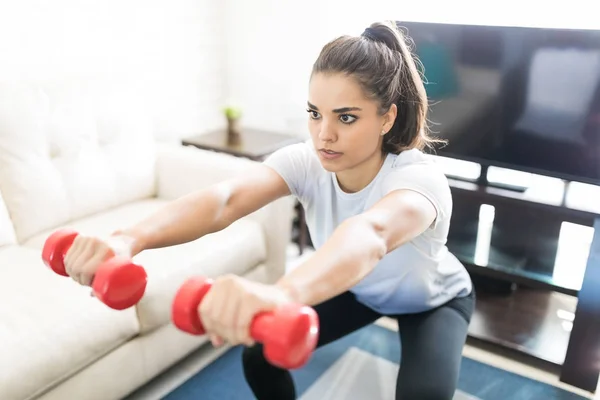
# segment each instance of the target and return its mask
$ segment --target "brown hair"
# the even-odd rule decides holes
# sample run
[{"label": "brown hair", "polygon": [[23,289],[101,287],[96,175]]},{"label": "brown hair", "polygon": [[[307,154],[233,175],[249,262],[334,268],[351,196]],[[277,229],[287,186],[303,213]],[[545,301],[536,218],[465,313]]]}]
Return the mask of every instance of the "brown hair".
[{"label": "brown hair", "polygon": [[413,148],[423,149],[427,146],[432,147],[433,143],[443,141],[430,137],[426,126],[428,103],[424,84],[417,66],[418,60],[411,52],[412,39],[404,35],[396,24],[390,21],[372,23],[359,37],[342,36],[330,42],[324,46],[313,66],[312,74],[319,73],[342,73],[355,78],[369,97],[378,101],[380,115],[386,114],[392,104],[396,104],[398,112],[392,128],[384,137],[382,150],[387,153],[396,153]]}]

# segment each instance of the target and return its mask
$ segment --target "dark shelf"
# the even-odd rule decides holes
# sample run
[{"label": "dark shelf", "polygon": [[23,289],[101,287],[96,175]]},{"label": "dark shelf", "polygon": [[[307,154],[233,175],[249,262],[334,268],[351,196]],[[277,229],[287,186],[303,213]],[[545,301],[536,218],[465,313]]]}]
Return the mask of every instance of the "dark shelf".
[{"label": "dark shelf", "polygon": [[[526,285],[537,288],[551,290],[576,297],[581,289],[586,266],[581,257],[565,258],[573,239],[561,240],[561,235],[565,222],[592,227],[597,214],[588,211],[578,210],[548,201],[544,202],[527,194],[527,190],[523,192],[494,187],[487,187],[476,183],[451,180],[454,205],[447,246],[472,273]],[[483,204],[489,207],[487,215],[482,208]]]},{"label": "dark shelf", "polygon": [[462,180],[449,177],[448,179],[453,192],[459,194],[467,194],[473,198],[485,202],[490,199],[496,203],[502,203],[511,206],[529,207],[543,211],[550,212],[565,219],[575,222],[591,226],[595,218],[600,216],[600,202],[596,209],[586,209],[568,206],[556,201],[545,200],[531,195],[527,190],[523,192],[485,185],[481,185],[475,182]]},{"label": "dark shelf", "polygon": [[553,265],[544,265],[538,260],[531,260],[524,256],[512,255],[492,247],[489,250],[489,257],[485,260],[477,260],[475,247],[475,239],[469,241],[465,240],[461,241],[450,239],[447,244],[450,251],[464,264],[471,274],[475,274],[526,285],[533,288],[550,290],[572,296],[577,296],[583,279],[583,271],[581,278],[576,280],[572,277],[567,281],[553,276]]},{"label": "dark shelf", "polygon": [[562,365],[564,361],[569,342],[572,320],[577,304],[577,298],[546,290],[519,287],[509,295],[493,294],[483,290],[477,292],[476,310],[473,316],[469,329],[469,336],[473,338],[502,346],[536,358],[555,365]]}]

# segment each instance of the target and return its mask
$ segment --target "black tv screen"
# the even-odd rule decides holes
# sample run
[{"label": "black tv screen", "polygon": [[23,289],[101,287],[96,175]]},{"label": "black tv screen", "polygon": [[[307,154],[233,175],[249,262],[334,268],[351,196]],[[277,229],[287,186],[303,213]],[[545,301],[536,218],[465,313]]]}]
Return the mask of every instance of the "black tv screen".
[{"label": "black tv screen", "polygon": [[414,41],[413,52],[420,60],[430,103],[429,114],[429,127],[433,135],[447,140],[447,145],[436,150],[438,155],[573,180],[598,184],[600,179],[600,30],[586,30],[409,22],[399,21],[399,25]]}]

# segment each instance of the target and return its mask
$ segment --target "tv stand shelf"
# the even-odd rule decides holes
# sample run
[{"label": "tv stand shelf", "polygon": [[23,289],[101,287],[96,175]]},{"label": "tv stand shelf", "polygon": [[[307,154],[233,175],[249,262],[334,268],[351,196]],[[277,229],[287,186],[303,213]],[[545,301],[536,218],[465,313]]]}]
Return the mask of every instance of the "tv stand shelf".
[{"label": "tv stand shelf", "polygon": [[474,275],[477,291],[477,306],[469,327],[469,335],[471,339],[501,346],[515,352],[528,355],[549,364],[554,369],[562,367],[569,345],[571,321],[568,317],[576,312],[577,305],[577,299],[571,296],[546,290],[542,290],[519,285],[511,289],[510,293],[500,293],[484,286],[490,282],[478,283],[478,276]]},{"label": "tv stand shelf", "polygon": [[574,207],[570,207],[564,204],[564,200],[565,196],[562,196],[560,201],[554,200],[549,200],[533,196],[527,191],[522,192],[490,185],[481,184],[476,182],[449,177],[448,179],[451,187],[454,192],[463,192],[484,202],[488,199],[493,199],[494,202],[500,202],[509,205],[531,207],[552,212],[561,217],[576,223],[589,224],[595,217],[600,216],[600,202],[595,209],[587,209]]},{"label": "tv stand shelf", "polygon": [[[472,339],[481,340],[508,348],[560,367],[561,381],[594,393],[600,372],[600,211],[566,206],[562,195],[560,199],[546,199],[531,195],[530,190],[518,191],[449,178],[454,204],[447,248],[466,266],[473,278],[477,292],[476,310],[468,333]],[[565,222],[591,227],[595,229],[587,259],[582,255],[586,245],[571,239],[570,245],[578,248],[571,251],[577,257],[571,257],[560,240],[561,230]]]},{"label": "tv stand shelf", "polygon": [[449,240],[447,244],[452,253],[473,273],[490,278],[510,281],[514,283],[526,285],[532,288],[549,290],[573,296],[577,296],[581,285],[580,283],[581,279],[573,278],[567,281],[556,278],[541,265],[537,264],[535,260],[531,260],[524,256],[512,256],[497,250],[492,247],[489,249],[490,255],[487,263],[478,263],[474,255],[475,251],[474,238],[473,242],[466,241]]}]

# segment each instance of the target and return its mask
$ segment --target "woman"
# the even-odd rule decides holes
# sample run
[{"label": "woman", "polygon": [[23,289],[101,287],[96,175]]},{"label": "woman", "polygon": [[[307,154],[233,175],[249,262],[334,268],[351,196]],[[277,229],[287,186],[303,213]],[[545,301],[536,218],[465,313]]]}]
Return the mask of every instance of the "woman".
[{"label": "woman", "polygon": [[[225,228],[238,219],[283,196],[295,195],[306,209],[307,221],[316,251],[313,256],[271,286],[229,275],[218,278],[199,309],[206,330],[214,344],[244,344],[243,365],[246,379],[257,399],[296,399],[295,387],[289,372],[271,365],[264,358],[261,345],[253,342],[249,335],[249,323],[258,312],[271,310],[290,301],[313,306],[320,318],[319,346],[323,346],[386,315],[397,319],[402,349],[396,394],[397,399],[451,399],[454,393],[469,322],[474,308],[474,293],[468,272],[445,246],[452,209],[451,193],[445,175],[423,152],[424,147],[434,142],[426,133],[427,100],[422,80],[402,34],[393,23],[374,23],[359,37],[341,37],[327,44],[314,64],[309,86],[308,112],[311,141],[279,150],[248,174],[176,200],[156,214],[134,226],[116,233],[109,240],[134,255],[144,250],[184,243]],[[95,238],[79,236],[64,260],[68,273],[81,284],[88,285],[99,262],[111,254],[108,244]]]}]

